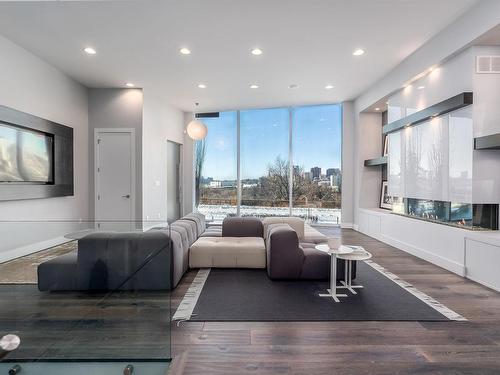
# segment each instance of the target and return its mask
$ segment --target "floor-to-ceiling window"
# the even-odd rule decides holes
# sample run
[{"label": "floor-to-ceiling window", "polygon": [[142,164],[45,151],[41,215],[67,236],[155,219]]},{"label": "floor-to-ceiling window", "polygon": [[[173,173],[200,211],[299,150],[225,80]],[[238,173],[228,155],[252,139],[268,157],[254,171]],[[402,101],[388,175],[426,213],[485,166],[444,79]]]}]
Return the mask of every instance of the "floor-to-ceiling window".
[{"label": "floor-to-ceiling window", "polygon": [[240,212],[241,216],[284,216],[289,214],[289,110],[284,108],[240,111],[240,145],[241,187],[242,195]]},{"label": "floor-to-ceiling window", "polygon": [[208,220],[219,221],[229,215],[236,215],[237,211],[237,111],[220,112],[218,117],[200,118],[208,129],[208,135],[203,141],[195,142],[195,200],[198,211],[206,216]]},{"label": "floor-to-ceiling window", "polygon": [[200,119],[208,126],[208,135],[204,141],[197,142],[195,147],[196,191],[196,204],[198,211],[217,222],[229,215],[254,216],[300,216],[312,223],[327,224],[339,224],[341,216],[341,105],[320,105],[298,107],[247,110],[219,113],[219,117],[209,117]]},{"label": "floor-to-ceiling window", "polygon": [[293,186],[293,196],[292,214],[306,219],[311,222],[334,224],[340,224],[341,192],[341,141],[342,137],[341,120],[341,107],[337,105],[322,105],[297,107],[292,109],[292,134]]}]

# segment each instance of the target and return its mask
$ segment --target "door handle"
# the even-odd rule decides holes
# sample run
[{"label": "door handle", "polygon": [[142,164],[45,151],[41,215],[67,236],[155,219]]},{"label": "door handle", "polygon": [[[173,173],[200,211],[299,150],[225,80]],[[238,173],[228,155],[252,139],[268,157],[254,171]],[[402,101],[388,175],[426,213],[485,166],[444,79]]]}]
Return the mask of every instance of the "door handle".
[{"label": "door handle", "polygon": [[130,199],[130,194],[126,194],[128,195],[123,195],[121,196],[128,199],[129,197]]}]

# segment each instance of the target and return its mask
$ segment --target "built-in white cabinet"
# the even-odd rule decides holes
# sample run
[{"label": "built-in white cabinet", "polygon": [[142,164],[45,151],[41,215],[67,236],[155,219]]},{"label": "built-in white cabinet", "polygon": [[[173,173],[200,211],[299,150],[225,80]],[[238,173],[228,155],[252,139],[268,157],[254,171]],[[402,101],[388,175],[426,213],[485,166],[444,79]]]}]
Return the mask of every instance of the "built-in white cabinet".
[{"label": "built-in white cabinet", "polygon": [[498,270],[498,266],[500,263],[500,243],[496,243],[479,239],[466,238],[465,243],[465,263],[466,277],[478,282],[500,292],[500,273]]}]

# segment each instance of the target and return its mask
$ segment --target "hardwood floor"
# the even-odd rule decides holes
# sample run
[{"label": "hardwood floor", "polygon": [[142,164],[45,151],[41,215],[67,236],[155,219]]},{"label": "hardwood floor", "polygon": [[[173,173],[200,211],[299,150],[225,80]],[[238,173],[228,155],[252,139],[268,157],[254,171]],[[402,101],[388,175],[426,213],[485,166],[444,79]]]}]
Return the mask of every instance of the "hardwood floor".
[{"label": "hardwood floor", "polygon": [[[334,228],[319,228],[326,235],[341,234],[344,243],[361,245],[374,254],[374,261],[470,320],[466,322],[245,322],[185,322],[179,326],[172,324],[172,356],[182,355],[182,368],[177,368],[175,374],[265,374],[321,375],[342,374],[500,374],[500,294],[390,246],[352,230],[342,230]],[[174,311],[197,272],[189,271],[172,295],[172,306]]]}]

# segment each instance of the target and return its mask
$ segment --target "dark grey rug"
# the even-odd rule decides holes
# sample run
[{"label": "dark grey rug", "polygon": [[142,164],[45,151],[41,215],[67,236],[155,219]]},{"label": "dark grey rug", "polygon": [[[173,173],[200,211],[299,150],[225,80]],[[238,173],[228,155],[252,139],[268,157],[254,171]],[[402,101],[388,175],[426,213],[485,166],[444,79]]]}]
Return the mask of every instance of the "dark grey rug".
[{"label": "dark grey rug", "polygon": [[[332,299],[319,297],[318,293],[325,293],[328,286],[328,282],[300,281],[271,281],[264,270],[230,269],[212,269],[202,290],[190,321],[356,321],[446,321],[450,319],[378,271],[363,262],[358,262],[357,283],[364,285],[365,289],[357,289],[358,294],[354,295],[344,289],[339,293],[348,293],[348,297],[342,298],[340,303],[335,303]],[[448,310],[443,305],[440,310]]]}]

